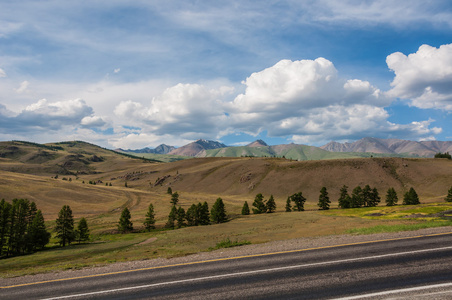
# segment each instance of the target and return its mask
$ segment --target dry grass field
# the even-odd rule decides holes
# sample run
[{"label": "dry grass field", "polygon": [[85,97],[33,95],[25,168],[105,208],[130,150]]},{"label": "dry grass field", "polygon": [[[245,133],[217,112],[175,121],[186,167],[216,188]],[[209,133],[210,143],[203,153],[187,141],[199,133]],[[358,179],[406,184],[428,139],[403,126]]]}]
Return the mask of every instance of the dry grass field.
[{"label": "dry grass field", "polygon": [[[0,198],[10,201],[15,198],[26,198],[35,202],[43,212],[50,231],[62,205],[70,205],[75,218],[86,217],[92,234],[92,243],[71,246],[63,249],[51,244],[50,249],[26,256],[4,259],[0,265],[0,273],[9,276],[88,266],[128,260],[175,256],[205,251],[226,239],[256,243],[294,238],[347,233],[352,229],[416,224],[420,222],[436,222],[440,225],[450,224],[433,214],[438,212],[452,210],[444,202],[447,191],[452,185],[452,160],[442,159],[371,158],[326,160],[320,161],[295,161],[273,158],[197,158],[168,163],[154,162],[123,156],[87,143],[80,142],[40,145],[17,142],[1,142],[0,147]],[[168,230],[162,229],[170,210],[170,195],[166,194],[169,186],[180,194],[180,205],[186,209],[192,204],[207,201],[210,208],[219,196],[224,200],[231,221],[223,224]],[[339,190],[345,183],[349,188],[349,193],[354,187],[368,185],[377,188],[383,201],[375,212],[369,208],[347,210],[336,209]],[[130,209],[134,226],[139,231],[142,226],[149,203],[154,203],[158,229],[149,233],[116,234],[116,227],[121,210],[126,206]],[[272,214],[241,216],[240,211],[245,200],[251,206],[256,193],[262,193],[266,199],[273,194],[277,204],[277,212]],[[404,194],[412,186],[417,191],[422,205],[408,208],[398,205],[391,211],[384,207],[384,197],[389,187],[394,187],[398,194],[400,205]],[[304,212],[284,213],[284,207],[287,196],[301,191],[307,199]],[[322,186],[327,187],[332,203],[330,212],[318,212],[317,207],[319,192]],[[410,218],[410,209],[418,209],[432,218]]]}]

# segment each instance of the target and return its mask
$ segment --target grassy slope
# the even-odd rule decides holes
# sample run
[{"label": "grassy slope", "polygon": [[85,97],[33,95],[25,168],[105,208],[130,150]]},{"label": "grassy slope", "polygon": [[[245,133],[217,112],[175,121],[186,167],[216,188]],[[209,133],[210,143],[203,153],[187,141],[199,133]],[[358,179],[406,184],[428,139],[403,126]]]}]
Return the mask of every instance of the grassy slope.
[{"label": "grassy slope", "polygon": [[244,146],[236,147],[231,147],[207,150],[205,156],[206,157],[285,157],[286,159],[299,160],[311,160],[334,159],[358,158],[363,157],[388,157],[390,156],[405,157],[409,155],[401,155],[369,153],[359,153],[337,152],[330,152],[316,147],[304,145],[292,144],[288,144],[286,145],[251,147]]},{"label": "grassy slope", "polygon": [[[87,245],[75,245],[65,249],[56,248],[30,255],[3,260],[0,269],[0,273],[8,276],[106,263],[117,261],[181,255],[207,250],[226,238],[254,243],[317,235],[339,234],[355,228],[395,225],[417,222],[402,216],[414,213],[410,211],[391,215],[382,206],[384,216],[378,217],[364,216],[373,209],[351,210],[332,210],[328,212],[308,211],[300,213],[282,213],[287,195],[300,191],[308,198],[305,208],[315,210],[320,188],[327,186],[334,208],[340,187],[345,184],[351,189],[357,185],[369,184],[378,188],[383,199],[388,186],[397,190],[401,202],[403,192],[413,186],[419,194],[422,204],[442,201],[452,181],[452,161],[440,159],[416,159],[386,158],[310,161],[295,161],[271,158],[199,158],[169,163],[151,163],[125,157],[89,144],[60,144],[63,150],[42,149],[58,155],[37,164],[33,155],[40,152],[34,146],[26,144],[17,146],[20,151],[5,151],[4,143],[0,143],[0,153],[11,153],[0,159],[0,197],[9,200],[16,198],[27,198],[36,202],[39,209],[43,210],[50,229],[54,227],[54,220],[61,206],[69,203],[76,217],[86,216],[95,242]],[[124,235],[113,234],[122,208],[126,206],[131,210],[135,228],[141,228],[147,206],[151,201],[156,209],[157,224],[160,228],[165,222],[170,208],[169,195],[165,193],[169,186],[180,193],[180,205],[186,209],[193,203],[208,201],[210,208],[217,197],[222,197],[232,221],[225,224],[176,230]],[[56,180],[48,170],[56,163],[68,162],[67,155],[80,154],[85,161],[95,154],[104,158],[102,162],[91,162],[87,165],[92,172],[78,175],[61,175]],[[242,217],[239,213],[245,199],[251,205],[255,195],[260,192],[267,198],[271,194],[275,195],[278,208],[276,214]],[[153,186],[157,179],[169,175],[161,186]],[[103,184],[93,185],[85,184],[90,180],[102,180]],[[154,236],[157,240],[149,244],[139,244]],[[448,210],[452,207],[443,206],[438,210]],[[105,186],[105,182],[112,183],[113,187]],[[425,211],[433,209],[429,208],[418,206]],[[63,176],[73,181],[62,180]],[[395,209],[404,210],[401,205]]]}]

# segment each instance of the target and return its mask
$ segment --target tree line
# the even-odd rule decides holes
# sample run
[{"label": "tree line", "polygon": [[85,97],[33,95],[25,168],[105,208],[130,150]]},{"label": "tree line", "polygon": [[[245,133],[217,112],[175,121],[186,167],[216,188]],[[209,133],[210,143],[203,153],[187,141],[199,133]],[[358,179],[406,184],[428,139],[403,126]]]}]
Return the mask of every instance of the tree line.
[{"label": "tree line", "polygon": [[[41,210],[37,208],[36,204],[25,199],[13,199],[11,204],[3,199],[0,202],[0,257],[31,253],[43,249],[50,241],[51,233],[47,230]],[[185,211],[181,206],[177,207],[180,195],[169,190],[171,208],[165,227],[174,229],[189,226],[208,225],[214,223],[221,223],[229,221],[222,198],[218,198],[210,210],[207,202],[193,204]],[[60,245],[64,247],[75,241],[79,243],[90,240],[90,234],[87,222],[85,218],[80,219],[76,228],[74,226],[74,221],[71,208],[65,204],[59,212],[55,227],[55,237]],[[338,201],[338,206],[343,209],[352,208],[377,206],[381,200],[377,189],[367,185],[362,189],[359,185],[353,189],[350,196],[348,192],[348,188],[345,184],[340,190],[340,195]],[[272,194],[267,201],[260,192],[255,197],[252,207],[253,214],[272,213],[276,211],[276,203]],[[304,211],[304,206],[306,199],[301,192],[288,196],[285,207],[285,212],[298,211]],[[126,207],[122,211],[118,223],[118,231],[123,233],[133,231],[133,225],[130,210]],[[150,202],[145,217],[144,225],[146,232],[155,229],[155,215],[154,206]],[[319,195],[318,206],[320,210],[326,210],[330,208],[330,200],[326,187],[322,187]],[[418,195],[413,187],[403,195],[403,205],[411,205],[420,204]],[[397,205],[398,196],[394,188],[389,188],[386,193],[385,202],[387,206]],[[246,200],[241,211],[242,215],[249,215],[251,210]],[[452,202],[452,186],[448,191],[445,201]]]},{"label": "tree line", "polygon": [[[42,212],[37,207],[35,203],[25,199],[13,199],[11,203],[2,199],[0,203],[0,256],[11,256],[30,253],[43,249],[50,241],[51,233],[47,230]],[[69,244],[75,240],[79,242],[84,241],[89,239],[89,231],[86,219],[82,218],[79,222],[77,229],[74,229],[74,223],[71,208],[65,204],[59,213],[55,229],[56,233],[56,237],[62,246]]]},{"label": "tree line", "polygon": [[[207,202],[202,203],[192,204],[186,211],[182,206],[177,207],[179,200],[179,194],[176,192],[173,193],[169,187],[168,194],[171,194],[170,205],[171,203],[171,209],[164,227],[173,229],[188,226],[209,225],[213,223],[217,224],[226,222],[228,219],[224,203],[222,198],[218,198],[210,210]],[[129,210],[127,207],[123,209],[118,225],[118,230],[123,233],[133,231],[133,224],[131,220],[131,215]],[[155,229],[155,215],[153,203],[150,203],[145,218],[144,225],[146,232]]]},{"label": "tree line", "polygon": [[[344,209],[366,207],[375,207],[381,202],[381,198],[377,189],[367,185],[363,188],[360,186],[355,187],[352,191],[351,196],[348,192],[348,187],[344,184],[340,190],[340,195],[338,199],[338,207]],[[268,200],[265,200],[263,195],[260,193],[255,196],[252,210],[254,214],[271,213],[275,212],[276,206],[273,195],[272,194]],[[306,199],[301,192],[289,195],[286,201],[285,208],[285,212],[298,211],[304,211],[304,206]],[[331,201],[326,187],[322,187],[320,191],[319,197],[317,205],[320,210],[328,210],[330,207]],[[416,191],[411,187],[404,195],[402,205],[413,205],[420,204],[419,198]],[[388,188],[385,199],[386,206],[393,206],[397,204],[398,200],[398,195],[394,188]],[[245,201],[242,207],[241,215],[250,215],[250,209],[247,201]],[[452,202],[452,186],[448,191],[445,201]]]}]

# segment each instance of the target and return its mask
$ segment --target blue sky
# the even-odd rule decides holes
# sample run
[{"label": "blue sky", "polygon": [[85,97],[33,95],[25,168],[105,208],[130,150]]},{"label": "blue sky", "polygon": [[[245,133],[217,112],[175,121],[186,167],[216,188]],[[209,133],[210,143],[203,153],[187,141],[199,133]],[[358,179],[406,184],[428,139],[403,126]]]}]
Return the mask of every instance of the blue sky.
[{"label": "blue sky", "polygon": [[292,142],[319,146],[331,141],[353,141],[366,136],[418,140],[452,140],[452,4],[448,1],[243,1],[56,1],[0,1],[0,140],[25,140],[44,143],[71,140],[83,140],[110,148],[130,148],[155,147],[162,143],[179,146],[200,138],[220,141],[230,145],[240,145],[259,139],[275,144]]}]

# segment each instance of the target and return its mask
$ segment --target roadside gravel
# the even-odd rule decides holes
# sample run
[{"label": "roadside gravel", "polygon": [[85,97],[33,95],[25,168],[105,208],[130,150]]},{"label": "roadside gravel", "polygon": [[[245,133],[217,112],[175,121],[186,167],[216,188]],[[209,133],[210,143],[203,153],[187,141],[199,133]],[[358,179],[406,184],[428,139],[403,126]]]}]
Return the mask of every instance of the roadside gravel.
[{"label": "roadside gravel", "polygon": [[87,276],[99,274],[118,272],[137,269],[180,264],[197,262],[209,260],[267,253],[303,249],[307,249],[364,242],[407,237],[411,237],[441,233],[452,232],[452,227],[439,227],[406,232],[374,234],[370,235],[340,235],[324,236],[312,238],[303,238],[271,242],[263,244],[257,244],[217,250],[209,252],[203,252],[187,256],[167,259],[163,258],[117,263],[96,267],[33,275],[11,278],[6,278],[0,279],[0,286],[7,286],[45,281]]}]

